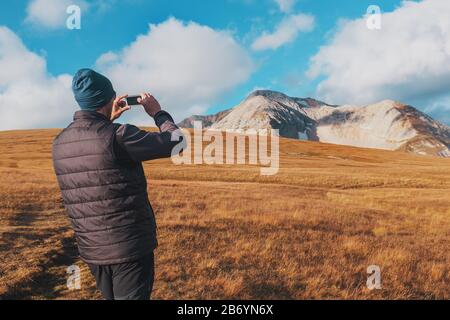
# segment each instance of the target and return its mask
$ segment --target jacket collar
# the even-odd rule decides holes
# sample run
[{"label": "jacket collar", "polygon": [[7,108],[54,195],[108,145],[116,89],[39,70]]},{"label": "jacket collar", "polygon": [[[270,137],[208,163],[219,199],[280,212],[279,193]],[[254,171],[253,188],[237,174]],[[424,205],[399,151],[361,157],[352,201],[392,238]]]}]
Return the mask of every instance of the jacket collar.
[{"label": "jacket collar", "polygon": [[96,111],[88,110],[80,110],[74,113],[74,121],[79,120],[86,119],[91,120],[95,120],[110,121],[106,116]]}]

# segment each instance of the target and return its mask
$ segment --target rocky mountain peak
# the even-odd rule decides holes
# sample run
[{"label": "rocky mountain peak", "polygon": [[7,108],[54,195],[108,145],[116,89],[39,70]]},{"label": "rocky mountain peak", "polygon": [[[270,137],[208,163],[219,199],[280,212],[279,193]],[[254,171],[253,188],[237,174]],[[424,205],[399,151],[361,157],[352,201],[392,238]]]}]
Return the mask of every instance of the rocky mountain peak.
[{"label": "rocky mountain peak", "polygon": [[362,106],[346,105],[338,106],[328,104],[312,98],[302,98],[290,97],[284,93],[268,90],[256,90],[247,97],[242,103],[235,107],[210,116],[197,116],[186,119],[180,125],[188,128],[194,119],[204,121],[204,127],[210,127],[216,130],[278,129],[280,136],[290,138],[362,147],[404,151],[417,154],[450,157],[450,128],[440,123],[413,107],[394,100],[385,100],[378,103]]},{"label": "rocky mountain peak", "polygon": [[261,96],[262,97],[273,100],[277,100],[290,99],[290,97],[289,97],[283,93],[275,91],[269,90],[255,90],[248,96],[246,100],[252,99],[252,98]]}]

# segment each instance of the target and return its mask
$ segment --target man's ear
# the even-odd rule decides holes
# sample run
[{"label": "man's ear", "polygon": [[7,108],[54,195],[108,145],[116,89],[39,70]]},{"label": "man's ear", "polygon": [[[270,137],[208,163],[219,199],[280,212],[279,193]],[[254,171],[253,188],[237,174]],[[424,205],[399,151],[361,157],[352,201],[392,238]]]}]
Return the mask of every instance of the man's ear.
[{"label": "man's ear", "polygon": [[111,113],[112,112],[114,103],[115,97],[113,97],[110,102],[106,105],[106,108],[105,108],[108,113]]}]

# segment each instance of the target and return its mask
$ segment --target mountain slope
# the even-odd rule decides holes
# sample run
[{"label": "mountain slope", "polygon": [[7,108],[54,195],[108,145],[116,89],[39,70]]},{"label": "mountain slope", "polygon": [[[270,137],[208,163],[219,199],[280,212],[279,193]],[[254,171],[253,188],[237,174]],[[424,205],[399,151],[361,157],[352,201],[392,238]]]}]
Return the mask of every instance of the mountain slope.
[{"label": "mountain slope", "polygon": [[193,125],[195,121],[201,121],[203,125],[203,127],[209,127],[214,123],[219,121],[222,119],[232,111],[232,109],[227,109],[229,110],[225,110],[213,115],[205,115],[207,116],[199,115],[194,115],[190,117],[185,119],[177,125],[183,128],[193,128]]},{"label": "mountain slope", "polygon": [[197,116],[186,119],[180,125],[184,127],[192,127],[193,121],[198,120],[203,121],[203,126],[218,130],[278,129],[280,136],[298,139],[361,147],[375,148],[389,150],[398,150],[417,154],[450,157],[450,127],[441,124],[413,107],[389,100],[370,105],[362,106],[345,105],[341,106],[330,105],[320,101],[309,98],[293,98],[278,92],[260,90],[254,92],[239,105],[233,108],[212,116]]}]

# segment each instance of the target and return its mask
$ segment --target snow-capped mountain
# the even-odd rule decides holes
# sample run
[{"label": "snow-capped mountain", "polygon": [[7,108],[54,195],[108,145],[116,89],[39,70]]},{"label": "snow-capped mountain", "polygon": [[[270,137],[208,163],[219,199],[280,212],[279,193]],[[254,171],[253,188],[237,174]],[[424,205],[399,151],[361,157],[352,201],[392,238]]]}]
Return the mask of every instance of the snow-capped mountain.
[{"label": "snow-capped mountain", "polygon": [[309,98],[293,98],[278,92],[264,90],[260,90],[253,93],[237,106],[212,116],[195,116],[184,120],[179,126],[190,128],[194,120],[203,121],[203,126],[218,130],[278,129],[281,136],[291,138],[354,146],[392,150],[400,150],[412,153],[445,157],[450,157],[450,128],[434,120],[430,117],[411,106],[402,104],[398,102],[387,100],[372,105],[360,106],[347,105],[339,106],[330,105],[320,101]]}]

